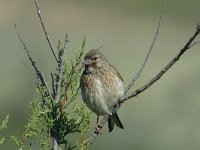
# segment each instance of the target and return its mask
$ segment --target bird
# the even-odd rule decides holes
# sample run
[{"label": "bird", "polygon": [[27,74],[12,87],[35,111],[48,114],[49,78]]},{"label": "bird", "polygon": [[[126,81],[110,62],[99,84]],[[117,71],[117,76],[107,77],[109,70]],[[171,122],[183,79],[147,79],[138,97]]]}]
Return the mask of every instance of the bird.
[{"label": "bird", "polygon": [[124,89],[123,80],[120,74],[115,67],[110,64],[105,56],[97,49],[92,49],[86,53],[83,62],[84,70],[81,77],[80,78],[80,86],[82,98],[87,107],[93,112],[97,115],[97,127],[99,127],[98,124],[99,116],[109,115],[108,121],[108,125],[109,131],[110,132],[114,129],[114,125],[122,129],[124,128],[123,125],[118,116],[116,107],[113,109],[113,105],[117,104],[117,99],[123,96],[124,94]]}]

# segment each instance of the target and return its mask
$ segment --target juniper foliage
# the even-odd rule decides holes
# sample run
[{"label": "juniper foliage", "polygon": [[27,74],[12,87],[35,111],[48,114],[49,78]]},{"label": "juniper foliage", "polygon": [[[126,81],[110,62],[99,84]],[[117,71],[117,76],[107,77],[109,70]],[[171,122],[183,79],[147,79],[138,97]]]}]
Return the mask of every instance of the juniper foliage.
[{"label": "juniper foliage", "polygon": [[[58,144],[60,149],[64,149],[69,150],[76,148],[84,150],[87,149],[88,142],[84,138],[90,128],[90,115],[91,113],[87,111],[84,105],[78,100],[79,94],[79,84],[81,69],[81,62],[83,58],[84,53],[85,41],[85,37],[80,50],[76,51],[75,57],[71,59],[66,59],[65,54],[64,56],[66,43],[64,42],[64,46],[61,45],[63,44],[60,40],[58,43],[57,50],[57,55],[59,60],[58,67],[55,69],[57,73],[51,73],[51,82],[52,87],[51,90],[43,83],[36,73],[37,80],[36,84],[37,86],[36,90],[39,95],[38,99],[34,99],[30,102],[29,107],[32,115],[30,117],[25,127],[24,134],[20,137],[11,136],[11,139],[18,145],[20,149],[29,149],[31,150],[34,146],[38,149],[42,149],[46,150],[52,149],[52,137],[56,134],[58,138]],[[56,95],[59,87],[60,88],[58,101],[55,100]],[[70,141],[70,137],[78,137],[76,142]],[[53,91],[50,94],[49,91]],[[63,65],[63,68],[60,66]]]},{"label": "juniper foliage", "polygon": [[[9,113],[5,118],[0,125],[0,130],[7,128],[8,121],[9,117]],[[5,140],[5,137],[1,137],[3,138],[0,138],[0,144],[3,144]]]}]

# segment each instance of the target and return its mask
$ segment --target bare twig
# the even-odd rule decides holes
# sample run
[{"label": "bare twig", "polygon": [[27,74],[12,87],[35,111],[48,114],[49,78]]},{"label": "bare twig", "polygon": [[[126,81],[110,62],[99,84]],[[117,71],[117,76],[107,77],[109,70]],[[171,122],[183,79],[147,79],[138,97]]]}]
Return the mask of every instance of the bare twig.
[{"label": "bare twig", "polygon": [[138,95],[147,89],[163,76],[180,58],[185,52],[191,48],[191,45],[194,40],[200,33],[200,28],[198,29],[197,29],[195,33],[191,37],[186,44],[178,53],[162,70],[153,78],[147,83],[140,88],[135,91],[129,95],[125,97],[118,100],[119,103],[123,103],[125,101]]},{"label": "bare twig", "polygon": [[51,92],[48,86],[46,80],[45,82],[45,78],[43,74],[38,68],[36,65],[36,63],[32,58],[29,52],[25,43],[20,35],[19,30],[18,32],[17,27],[15,23],[15,28],[18,38],[22,44],[27,54],[29,61],[30,59],[31,64],[33,67],[35,71],[35,73],[37,77],[37,78],[41,83],[44,87],[45,86],[48,92],[48,94],[51,98],[52,99],[53,99],[51,93]]},{"label": "bare twig", "polygon": [[26,64],[24,55],[22,55],[22,60],[24,65],[27,70],[33,74],[35,74],[35,72],[30,68],[31,67],[27,65],[29,64]]},{"label": "bare twig", "polygon": [[[157,81],[172,67],[180,58],[185,52],[191,48],[192,43],[195,39],[200,33],[200,26],[198,25],[196,30],[194,34],[193,34],[185,45],[178,53],[164,68],[154,77],[147,83],[145,84],[140,88],[136,90],[127,96],[121,98],[117,100],[119,104],[120,104],[126,101],[131,98],[135,97],[143,92],[147,89]],[[89,139],[90,144],[92,144],[95,139],[100,132],[101,132],[102,128],[99,128],[99,132],[97,134],[96,130]],[[107,121],[108,119],[107,114],[100,123],[99,125],[103,127]],[[120,105],[117,105],[113,107],[120,107]]]},{"label": "bare twig", "polygon": [[159,34],[160,29],[163,18],[164,13],[166,6],[166,0],[164,0],[164,2],[162,8],[161,13],[158,24],[154,37],[149,49],[145,59],[143,63],[137,73],[130,82],[125,91],[125,94],[126,96],[129,90],[135,83],[135,82],[140,76],[144,69],[149,58],[154,46],[156,41]]},{"label": "bare twig", "polygon": [[65,60],[66,48],[68,42],[67,35],[67,33],[65,39],[65,40],[63,48],[63,51],[60,57],[59,56],[59,60],[58,63],[59,61],[58,68],[58,75],[56,84],[55,99],[56,103],[60,102],[59,101],[60,93],[61,92],[60,89],[61,87],[60,86],[61,82],[62,78],[61,80],[64,64]]},{"label": "bare twig", "polygon": [[58,63],[58,59],[56,55],[56,52],[51,41],[51,39],[47,31],[47,29],[44,23],[44,21],[42,17],[40,8],[37,0],[34,0],[37,10],[37,13],[40,20],[40,22],[42,26],[43,31],[46,37],[46,39],[49,45],[53,55],[57,63]]},{"label": "bare twig", "polygon": [[198,41],[193,42],[190,46],[190,48],[200,43],[200,40]]}]

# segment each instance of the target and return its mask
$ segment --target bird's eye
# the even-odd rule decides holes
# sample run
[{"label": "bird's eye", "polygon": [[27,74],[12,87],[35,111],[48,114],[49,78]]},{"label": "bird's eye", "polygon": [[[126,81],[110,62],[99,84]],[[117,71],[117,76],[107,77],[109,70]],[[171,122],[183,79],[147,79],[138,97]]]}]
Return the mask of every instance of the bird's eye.
[{"label": "bird's eye", "polygon": [[93,57],[93,60],[97,60],[97,57]]}]

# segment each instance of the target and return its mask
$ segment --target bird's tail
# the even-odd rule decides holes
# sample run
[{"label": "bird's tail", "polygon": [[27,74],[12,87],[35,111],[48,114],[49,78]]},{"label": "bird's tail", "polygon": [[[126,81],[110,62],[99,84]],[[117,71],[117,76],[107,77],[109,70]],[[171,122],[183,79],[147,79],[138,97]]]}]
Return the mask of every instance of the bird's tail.
[{"label": "bird's tail", "polygon": [[123,129],[124,128],[123,125],[120,120],[117,114],[118,113],[114,113],[111,115],[109,115],[108,124],[109,132],[111,132],[114,128],[115,123],[119,128]]}]

